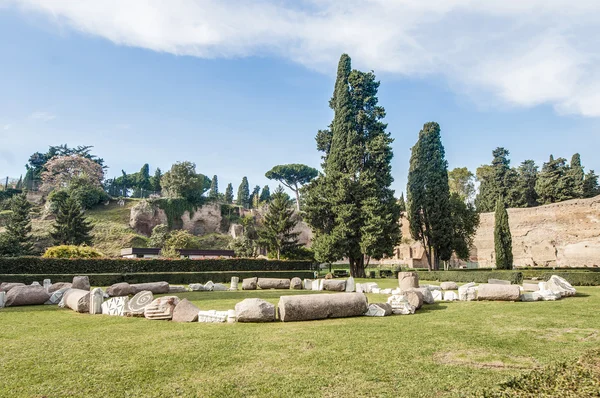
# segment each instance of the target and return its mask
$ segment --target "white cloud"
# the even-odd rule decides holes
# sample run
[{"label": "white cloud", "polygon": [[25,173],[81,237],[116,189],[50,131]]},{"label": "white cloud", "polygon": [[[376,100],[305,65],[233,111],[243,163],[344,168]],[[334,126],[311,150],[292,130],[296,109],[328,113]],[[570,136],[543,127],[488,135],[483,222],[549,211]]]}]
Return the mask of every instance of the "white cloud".
[{"label": "white cloud", "polygon": [[40,111],[36,111],[29,115],[29,118],[34,120],[38,120],[46,122],[50,121],[56,118],[56,115],[53,114],[49,112]]},{"label": "white cloud", "polygon": [[600,21],[600,2],[596,0],[485,0],[301,0],[293,1],[195,0],[9,0],[27,12],[42,12],[57,23],[88,34],[100,36],[120,45],[136,46],[169,53],[209,58],[273,55],[290,59],[310,68],[331,73],[340,54],[348,51],[357,67],[406,76],[442,75],[455,87],[486,94],[512,105],[523,106],[551,104],[560,112],[600,117]]}]

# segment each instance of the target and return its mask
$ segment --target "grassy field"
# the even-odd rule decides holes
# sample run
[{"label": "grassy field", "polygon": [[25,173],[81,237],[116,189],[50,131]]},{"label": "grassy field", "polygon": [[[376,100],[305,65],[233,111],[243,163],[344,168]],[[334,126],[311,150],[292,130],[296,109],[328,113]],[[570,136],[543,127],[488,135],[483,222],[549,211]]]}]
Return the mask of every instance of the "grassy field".
[{"label": "grassy field", "polygon": [[[65,397],[69,396],[154,397],[252,397],[256,396],[281,397],[301,396],[312,397],[366,396],[373,397],[436,397],[473,396],[479,388],[495,386],[513,376],[560,361],[573,361],[600,342],[600,287],[580,287],[578,296],[555,302],[517,303],[505,302],[444,302],[424,307],[414,315],[379,318],[364,317],[293,323],[247,324],[181,324],[143,319],[85,315],[51,306],[0,309],[0,397]],[[198,292],[177,294],[191,300],[201,309],[228,310],[245,297],[260,297],[276,304],[280,295],[304,293],[283,291]],[[385,301],[385,295],[368,294],[369,302]],[[377,280],[381,287],[394,287],[397,281]]]}]

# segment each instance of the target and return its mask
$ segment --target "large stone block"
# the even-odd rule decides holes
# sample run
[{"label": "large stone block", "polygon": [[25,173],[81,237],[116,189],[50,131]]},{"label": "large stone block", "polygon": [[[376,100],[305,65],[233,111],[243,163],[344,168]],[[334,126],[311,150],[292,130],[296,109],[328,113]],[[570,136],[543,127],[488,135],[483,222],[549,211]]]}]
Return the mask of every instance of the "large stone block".
[{"label": "large stone block", "polygon": [[489,284],[480,284],[478,290],[478,294],[477,296],[478,300],[499,301],[518,301],[520,297],[520,289],[518,285]]},{"label": "large stone block", "polygon": [[368,305],[368,311],[363,315],[375,317],[380,317],[392,315],[393,310],[391,305],[387,303],[373,303]]},{"label": "large stone block", "polygon": [[417,272],[399,272],[398,275],[399,287],[403,292],[412,289],[419,287],[419,278]]},{"label": "large stone block", "polygon": [[415,308],[417,310],[421,308],[424,302],[423,294],[419,291],[412,289],[413,290],[406,291],[404,292],[404,296],[405,296],[409,304]]},{"label": "large stone block", "polygon": [[9,283],[5,282],[0,284],[0,292],[7,292],[16,287],[25,286],[25,284],[21,283]]},{"label": "large stone block", "polygon": [[228,311],[223,311],[209,310],[207,311],[199,311],[198,316],[198,322],[203,323],[222,323],[228,321]]},{"label": "large stone block", "polygon": [[400,315],[405,315],[414,314],[416,308],[409,303],[405,295],[393,295],[388,298],[387,303],[391,305],[393,314]]},{"label": "large stone block", "polygon": [[444,290],[457,290],[458,288],[458,286],[456,282],[448,281],[444,282],[441,282],[440,285],[441,289]]},{"label": "large stone block", "polygon": [[361,293],[347,293],[343,294],[319,294],[288,296],[281,296],[278,306],[280,318],[283,322],[291,321],[298,321],[357,316],[363,315],[368,309],[366,296]]},{"label": "large stone block", "polygon": [[272,304],[262,299],[256,298],[248,298],[236,304],[235,309],[237,320],[239,322],[270,322],[275,320],[275,306]]},{"label": "large stone block", "polygon": [[296,277],[295,277],[291,279],[290,285],[290,289],[295,290],[301,290],[302,288],[302,281],[300,278]]},{"label": "large stone block", "polygon": [[235,276],[233,277],[232,277],[230,282],[230,286],[229,290],[233,291],[237,291],[238,289],[239,279],[240,278]]},{"label": "large stone block", "polygon": [[114,297],[109,299],[102,304],[102,314],[106,315],[117,316],[123,316],[127,315],[127,308],[129,300],[129,297],[124,296],[120,297]]},{"label": "large stone block", "polygon": [[102,314],[102,304],[104,300],[104,291],[100,288],[95,288],[90,292],[89,313],[93,315]]},{"label": "large stone block", "polygon": [[55,291],[52,293],[50,297],[44,304],[49,305],[58,305],[61,301],[65,292],[71,288],[67,287]]},{"label": "large stone block", "polygon": [[555,293],[560,293],[562,297],[572,296],[576,294],[576,289],[565,279],[556,275],[554,275],[547,281],[546,285],[547,289]]},{"label": "large stone block", "polygon": [[89,277],[87,276],[76,276],[73,278],[72,287],[74,289],[85,290],[89,291],[90,290],[90,286]]},{"label": "large stone block", "polygon": [[72,288],[72,283],[64,282],[53,283],[48,289],[48,293],[53,293],[59,290],[65,289]]},{"label": "large stone block", "polygon": [[154,298],[152,292],[148,291],[141,291],[132,297],[127,303],[126,307],[126,311],[127,315],[132,316],[144,316],[144,311],[146,307],[153,302]]},{"label": "large stone block", "polygon": [[434,304],[435,301],[433,296],[432,291],[427,288],[423,287],[423,288],[412,289],[415,291],[420,292],[423,298],[423,303],[426,304]]},{"label": "large stone block", "polygon": [[473,301],[476,299],[477,295],[477,291],[475,287],[477,285],[473,282],[470,282],[459,287],[458,290],[458,296],[460,301]]},{"label": "large stone block", "polygon": [[107,288],[107,294],[111,297],[115,297],[126,296],[131,295],[136,293],[136,289],[132,287],[129,283],[124,282],[120,283],[114,284]]},{"label": "large stone block", "polygon": [[313,280],[309,279],[304,279],[303,282],[303,289],[306,290],[312,290],[312,288]]},{"label": "large stone block", "polygon": [[187,299],[182,299],[175,307],[173,313],[172,320],[175,322],[194,322],[198,320],[199,308],[197,307]]},{"label": "large stone block", "polygon": [[255,278],[249,278],[243,279],[242,284],[242,290],[256,290],[257,288],[257,282],[258,278],[254,277]]},{"label": "large stone block", "polygon": [[511,283],[509,280],[505,280],[495,279],[491,278],[493,279],[488,279],[488,284],[508,285],[511,285]]},{"label": "large stone block", "polygon": [[169,283],[162,281],[160,282],[147,283],[135,284],[130,285],[135,291],[131,294],[136,294],[142,291],[149,291],[155,294],[169,294]]},{"label": "large stone block", "polygon": [[23,285],[10,288],[6,293],[5,300],[5,306],[41,305],[45,303],[50,298],[50,294],[41,286],[27,286]]},{"label": "large stone block", "polygon": [[323,282],[323,290],[327,291],[331,291],[344,292],[346,288],[346,280],[326,279]]},{"label": "large stone block", "polygon": [[156,320],[168,320],[172,319],[174,310],[176,306],[179,302],[179,298],[175,296],[165,296],[156,299],[144,309],[144,315],[147,319]]},{"label": "large stone block", "polygon": [[188,291],[183,285],[169,285],[169,294],[176,293],[184,293]]},{"label": "large stone block", "polygon": [[90,291],[81,289],[71,288],[65,292],[62,299],[66,307],[80,313],[89,313],[90,299]]},{"label": "large stone block", "polygon": [[258,286],[262,289],[289,289],[291,283],[290,279],[268,278],[258,278],[258,283],[257,281]]},{"label": "large stone block", "polygon": [[356,284],[354,279],[351,275],[346,281],[346,285],[345,290],[347,292],[355,292],[356,288]]}]

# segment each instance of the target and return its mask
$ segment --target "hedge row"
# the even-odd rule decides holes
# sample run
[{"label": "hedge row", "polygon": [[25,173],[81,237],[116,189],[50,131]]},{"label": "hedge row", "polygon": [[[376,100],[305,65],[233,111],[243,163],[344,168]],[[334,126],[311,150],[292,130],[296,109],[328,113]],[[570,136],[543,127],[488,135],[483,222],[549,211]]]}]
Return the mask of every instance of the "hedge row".
[{"label": "hedge row", "polygon": [[524,272],[511,270],[484,271],[472,272],[466,272],[463,270],[451,270],[449,271],[415,271],[419,274],[419,279],[424,280],[444,281],[487,283],[488,279],[496,279],[509,280],[514,284],[521,284],[524,279],[537,278],[541,280],[547,280],[553,275],[557,275],[565,279],[574,286],[600,286],[600,272],[585,272],[577,271],[569,272],[546,270],[529,270]]},{"label": "hedge row", "polygon": [[159,259],[112,259],[108,258],[92,259],[66,259],[31,257],[5,258],[0,257],[0,274],[65,274],[140,273],[163,272],[197,272],[220,271],[288,271],[313,269],[312,263],[308,261],[292,261],[236,258],[230,259],[213,259],[195,260],[183,259],[179,260]]},{"label": "hedge row", "polygon": [[[86,274],[90,280],[90,284],[94,286],[109,286],[113,284],[122,282],[135,283],[143,283],[165,281],[174,284],[205,283],[209,281],[224,283],[229,283],[234,275],[239,277],[240,281],[244,278],[256,277],[275,278],[289,278],[298,277],[303,278],[314,278],[314,272],[309,270],[301,270],[297,271],[252,271],[230,272],[194,272],[186,273],[182,272],[162,273],[115,273],[93,274]],[[0,282],[18,282],[29,284],[35,281],[42,283],[44,279],[50,279],[52,283],[61,282],[71,282],[76,274],[0,274]]]}]

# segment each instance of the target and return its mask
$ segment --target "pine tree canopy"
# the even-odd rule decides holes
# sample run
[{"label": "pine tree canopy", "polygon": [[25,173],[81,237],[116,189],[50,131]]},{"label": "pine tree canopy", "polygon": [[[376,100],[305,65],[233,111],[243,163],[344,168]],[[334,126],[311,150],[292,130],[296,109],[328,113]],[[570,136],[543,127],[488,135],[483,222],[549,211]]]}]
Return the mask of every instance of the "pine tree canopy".
[{"label": "pine tree canopy", "polygon": [[65,244],[70,245],[82,245],[84,244],[91,245],[92,239],[89,233],[93,228],[86,219],[83,211],[75,199],[69,197],[59,205],[59,207],[53,227],[54,231],[50,234],[57,245]]}]

